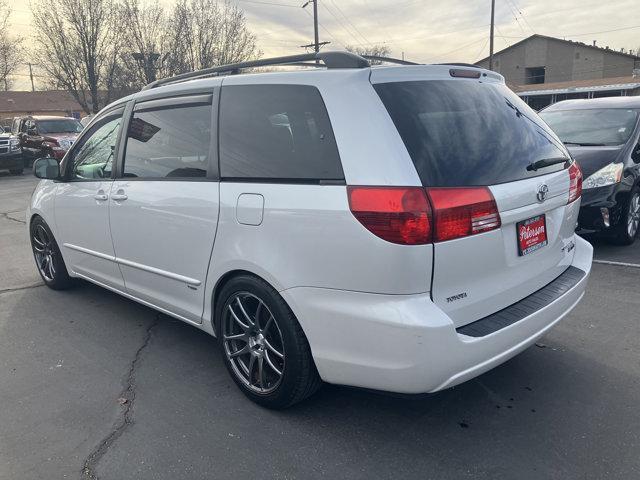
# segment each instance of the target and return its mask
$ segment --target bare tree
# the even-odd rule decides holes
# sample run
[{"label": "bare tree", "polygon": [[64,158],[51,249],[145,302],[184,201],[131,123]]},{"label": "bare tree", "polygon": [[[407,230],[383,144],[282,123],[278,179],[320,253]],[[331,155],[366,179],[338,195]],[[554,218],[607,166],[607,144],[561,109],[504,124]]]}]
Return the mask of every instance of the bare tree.
[{"label": "bare tree", "polygon": [[221,2],[214,0],[178,0],[171,14],[171,24],[174,29],[171,41],[172,48],[167,59],[167,68],[170,74],[180,73],[257,58],[262,54],[256,46],[256,38],[247,27],[244,12],[228,0]]},{"label": "bare tree", "polygon": [[36,48],[34,52],[41,67],[49,76],[52,84],[65,89],[70,93],[87,113],[96,112],[105,105],[111,102],[118,93],[115,73],[118,68],[118,62],[123,40],[120,30],[124,23],[115,0],[32,0],[31,6],[35,31]]},{"label": "bare tree", "polygon": [[22,38],[10,34],[10,17],[12,12],[10,6],[6,0],[0,0],[0,82],[6,91],[11,87],[11,77],[19,67],[22,48],[21,49]]},{"label": "bare tree", "polygon": [[[369,46],[365,47],[351,46],[347,45],[346,47],[347,51],[354,53],[358,55],[371,56],[385,57],[389,56],[391,50],[387,45],[381,44],[376,44]],[[370,64],[377,65],[383,62],[371,59]]]}]

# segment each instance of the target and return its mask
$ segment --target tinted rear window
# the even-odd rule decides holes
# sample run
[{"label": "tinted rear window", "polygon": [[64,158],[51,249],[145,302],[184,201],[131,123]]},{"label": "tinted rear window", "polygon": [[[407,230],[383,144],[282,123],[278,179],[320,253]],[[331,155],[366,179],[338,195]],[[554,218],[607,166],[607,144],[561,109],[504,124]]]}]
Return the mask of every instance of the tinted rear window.
[{"label": "tinted rear window", "polygon": [[315,87],[298,85],[240,85],[222,87],[220,118],[220,165],[222,177],[233,178],[299,180],[340,180],[344,178],[336,144],[327,112],[319,92]]},{"label": "tinted rear window", "polygon": [[555,135],[523,101],[504,85],[462,80],[432,80],[376,84],[374,87],[388,111],[414,163],[424,186],[470,186],[498,184],[550,173],[564,169],[563,163],[529,172],[527,166],[539,160],[562,157],[569,158],[565,148]]}]

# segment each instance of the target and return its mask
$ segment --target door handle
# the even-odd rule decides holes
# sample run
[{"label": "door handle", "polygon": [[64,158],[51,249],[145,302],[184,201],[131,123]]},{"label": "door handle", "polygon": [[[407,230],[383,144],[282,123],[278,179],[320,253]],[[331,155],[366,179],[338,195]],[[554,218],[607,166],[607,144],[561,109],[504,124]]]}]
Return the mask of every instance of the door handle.
[{"label": "door handle", "polygon": [[99,194],[94,195],[94,198],[99,201],[104,201],[108,200],[108,195],[107,195],[103,193],[102,194],[98,193]]},{"label": "door handle", "polygon": [[122,193],[111,194],[111,199],[115,201],[122,201],[127,200],[128,196],[126,194]]}]

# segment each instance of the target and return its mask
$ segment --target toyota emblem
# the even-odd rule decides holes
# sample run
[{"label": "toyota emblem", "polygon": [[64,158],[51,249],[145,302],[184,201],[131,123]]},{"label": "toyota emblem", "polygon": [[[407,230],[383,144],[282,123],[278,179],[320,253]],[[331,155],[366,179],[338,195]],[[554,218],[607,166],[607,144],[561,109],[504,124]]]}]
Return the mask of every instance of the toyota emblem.
[{"label": "toyota emblem", "polygon": [[547,197],[549,189],[547,185],[543,184],[538,187],[537,196],[538,201],[541,203],[545,201]]}]

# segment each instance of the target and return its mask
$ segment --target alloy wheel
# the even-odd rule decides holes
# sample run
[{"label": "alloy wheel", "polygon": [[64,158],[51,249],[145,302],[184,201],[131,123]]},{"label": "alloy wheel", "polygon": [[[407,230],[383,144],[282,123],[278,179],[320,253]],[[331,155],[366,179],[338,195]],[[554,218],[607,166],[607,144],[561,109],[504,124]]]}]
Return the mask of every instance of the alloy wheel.
[{"label": "alloy wheel", "polygon": [[222,320],[222,334],[225,354],[237,378],[248,388],[252,391],[259,394],[268,394],[276,390],[282,381],[285,365],[285,359],[284,340],[276,319],[267,306],[259,297],[247,292],[240,292],[233,295],[224,308]]},{"label": "alloy wheel", "polygon": [[638,231],[638,227],[640,226],[640,194],[636,193],[631,197],[630,203],[627,221],[627,231],[630,238],[634,238]]},{"label": "alloy wheel", "polygon": [[50,282],[54,281],[56,273],[54,262],[54,258],[55,252],[53,242],[45,228],[41,224],[37,224],[33,230],[32,237],[32,244],[37,266],[44,279]]}]

